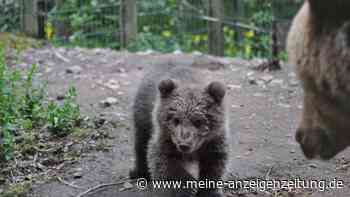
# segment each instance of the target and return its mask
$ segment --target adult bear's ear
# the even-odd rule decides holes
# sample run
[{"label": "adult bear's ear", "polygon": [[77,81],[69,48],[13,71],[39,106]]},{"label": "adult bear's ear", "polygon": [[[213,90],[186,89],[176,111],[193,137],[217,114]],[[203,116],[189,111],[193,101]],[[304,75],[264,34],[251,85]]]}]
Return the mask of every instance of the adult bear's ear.
[{"label": "adult bear's ear", "polygon": [[225,85],[220,82],[214,81],[215,82],[211,82],[206,88],[206,91],[215,101],[216,102],[220,104],[222,101],[224,97],[226,92],[226,88]]},{"label": "adult bear's ear", "polygon": [[160,81],[160,82],[158,86],[158,88],[160,92],[160,94],[162,98],[166,98],[169,97],[170,93],[171,95],[172,93],[177,87],[176,83],[171,79],[167,79]]}]

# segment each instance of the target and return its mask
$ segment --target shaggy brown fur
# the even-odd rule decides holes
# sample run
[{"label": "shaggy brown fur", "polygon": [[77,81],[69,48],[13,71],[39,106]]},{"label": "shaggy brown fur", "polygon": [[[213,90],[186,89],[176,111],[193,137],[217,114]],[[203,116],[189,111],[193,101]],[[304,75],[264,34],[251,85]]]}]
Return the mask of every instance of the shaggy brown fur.
[{"label": "shaggy brown fur", "polygon": [[[152,179],[163,180],[192,180],[196,179],[203,180],[217,180],[221,179],[225,171],[228,151],[227,144],[227,124],[224,104],[225,86],[219,82],[208,83],[204,74],[199,74],[199,71],[187,68],[179,67],[174,68],[163,66],[155,69],[146,76],[139,89],[135,100],[134,109],[134,114],[136,134],[135,150],[136,152],[136,164],[135,168],[131,173],[131,177],[151,176]],[[223,195],[216,189],[209,189],[207,190],[199,190],[196,195],[210,197],[219,197]],[[182,190],[178,191],[172,191],[172,196],[192,196],[195,194],[190,190]]]},{"label": "shaggy brown fur", "polygon": [[350,145],[350,36],[350,0],[307,0],[299,11],[294,20],[288,37],[287,48],[288,53],[291,63],[295,65],[304,90],[304,107],[301,122],[296,134],[296,140],[299,142],[304,153],[309,158],[313,158],[319,156],[323,159],[329,159]]}]

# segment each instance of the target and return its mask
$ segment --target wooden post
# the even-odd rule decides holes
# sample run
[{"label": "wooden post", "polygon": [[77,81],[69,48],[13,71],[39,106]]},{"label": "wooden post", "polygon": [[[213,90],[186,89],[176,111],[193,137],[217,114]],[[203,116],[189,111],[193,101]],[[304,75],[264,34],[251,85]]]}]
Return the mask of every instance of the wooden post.
[{"label": "wooden post", "polygon": [[280,70],[281,68],[278,57],[279,51],[277,35],[277,22],[274,20],[273,19],[272,26],[272,35],[271,33],[272,41],[271,49],[272,53],[271,62],[271,66],[270,70]]},{"label": "wooden post", "polygon": [[209,16],[219,20],[215,21],[209,21],[208,27],[209,33],[209,53],[213,55],[222,56],[224,55],[224,38],[223,25],[221,21],[223,20],[224,16],[224,0],[209,0],[208,8],[209,12]]},{"label": "wooden post", "polygon": [[137,0],[121,0],[120,3],[120,40],[121,46],[122,48],[126,48],[132,41],[136,39],[137,33]]},{"label": "wooden post", "polygon": [[39,37],[39,32],[38,15],[38,0],[24,0],[22,4],[23,8],[22,9],[23,14],[22,12],[21,16],[22,14],[23,23],[22,21],[23,30],[27,35],[35,37]]}]

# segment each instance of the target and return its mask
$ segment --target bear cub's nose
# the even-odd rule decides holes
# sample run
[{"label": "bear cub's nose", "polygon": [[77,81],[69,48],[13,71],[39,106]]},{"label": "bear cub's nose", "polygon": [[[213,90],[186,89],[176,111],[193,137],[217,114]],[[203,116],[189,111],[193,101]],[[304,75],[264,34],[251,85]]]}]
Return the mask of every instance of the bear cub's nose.
[{"label": "bear cub's nose", "polygon": [[186,153],[190,151],[190,146],[189,145],[181,144],[183,145],[179,145],[179,147],[180,151]]}]

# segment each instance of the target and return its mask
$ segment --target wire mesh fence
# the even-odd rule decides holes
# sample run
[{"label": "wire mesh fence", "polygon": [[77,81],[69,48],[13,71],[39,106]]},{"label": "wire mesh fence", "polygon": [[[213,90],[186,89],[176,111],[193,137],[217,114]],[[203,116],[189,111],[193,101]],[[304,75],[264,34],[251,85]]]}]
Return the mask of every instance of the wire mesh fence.
[{"label": "wire mesh fence", "polygon": [[[283,48],[287,30],[291,19],[302,2],[298,0],[219,0],[136,0],[137,14],[137,36],[127,46],[128,50],[135,51],[155,50],[162,52],[171,52],[177,50],[188,52],[197,51],[208,53],[216,49],[222,44],[223,55],[234,56],[239,56],[247,58],[256,57],[272,57],[271,45],[277,43],[272,43],[272,34],[276,33],[278,48]],[[61,44],[71,46],[96,47],[107,47],[118,49],[122,47],[121,35],[124,31],[121,26],[121,6],[122,0],[14,0],[1,0],[0,6],[7,9],[0,9],[1,20],[0,25],[1,31],[19,30],[28,32],[35,36],[47,39],[56,44]],[[15,16],[4,19],[10,11]]]},{"label": "wire mesh fence", "polygon": [[11,31],[16,31],[20,30],[21,24],[20,26],[20,21],[21,11],[20,2],[16,0],[0,0],[0,32]]},{"label": "wire mesh fence", "polygon": [[116,0],[92,1],[80,0],[73,1],[60,1],[48,14],[48,20],[46,24],[47,33],[46,37],[56,43],[71,45],[81,45],[87,47],[101,47],[120,48],[119,43],[119,25],[118,21],[119,17],[119,8],[120,2]]}]

